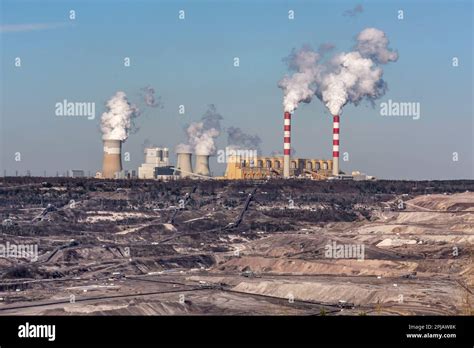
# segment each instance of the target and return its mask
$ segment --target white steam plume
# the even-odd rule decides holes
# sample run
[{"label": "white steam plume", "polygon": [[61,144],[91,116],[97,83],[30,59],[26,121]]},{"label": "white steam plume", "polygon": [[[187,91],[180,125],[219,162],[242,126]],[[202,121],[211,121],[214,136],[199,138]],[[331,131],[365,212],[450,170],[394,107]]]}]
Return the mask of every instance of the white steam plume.
[{"label": "white steam plume", "polygon": [[385,93],[385,84],[381,79],[383,72],[382,68],[375,66],[374,62],[367,58],[363,58],[359,52],[350,52],[348,53],[342,53],[334,57],[331,61],[334,67],[334,71],[323,76],[321,80],[318,84],[318,96],[325,104],[332,115],[339,115],[343,106],[349,101],[357,105],[363,98],[372,99],[376,99]]},{"label": "white steam plume", "polygon": [[366,28],[357,35],[357,43],[354,51],[347,53],[341,53],[337,55],[329,61],[329,68],[325,69],[325,73],[318,76],[317,86],[318,84],[317,95],[324,103],[332,115],[339,115],[344,105],[350,102],[356,105],[365,98],[366,99],[372,101],[382,96],[386,90],[386,83],[382,80],[383,72],[381,65],[398,59],[398,53],[388,48],[389,41],[382,30],[374,28]]},{"label": "white steam plume", "polygon": [[308,94],[312,90],[317,97],[326,105],[332,115],[337,115],[341,113],[343,106],[349,102],[356,105],[364,99],[372,101],[382,96],[386,90],[386,83],[382,80],[383,72],[381,65],[398,59],[398,53],[388,48],[389,42],[384,32],[375,28],[366,28],[358,34],[356,44],[353,51],[340,53],[321,63],[319,54],[306,47],[291,54],[290,67],[298,71],[290,77],[286,76],[278,85],[284,90],[284,105],[285,111],[293,112],[300,102],[309,102],[313,96]]},{"label": "white steam plume", "polygon": [[188,144],[181,143],[176,146],[175,151],[177,153],[192,153],[192,147]]},{"label": "white steam plume", "polygon": [[103,140],[118,140],[125,141],[128,137],[130,131],[134,125],[132,120],[140,115],[139,109],[134,105],[129,103],[125,93],[121,91],[119,91],[107,101],[106,105],[107,111],[102,114],[101,121],[101,130],[103,134]]},{"label": "white steam plume", "polygon": [[200,121],[191,123],[186,129],[187,139],[188,137],[187,143],[179,144],[176,148],[176,153],[185,152],[193,152],[197,155],[211,155],[215,154],[216,150],[215,140],[220,134],[221,129],[220,122],[223,118],[217,111],[215,106],[212,103],[205,114]]},{"label": "white steam plume", "polygon": [[207,129],[204,128],[204,122],[196,122],[198,123],[193,123],[188,127],[187,131],[189,142],[193,149],[196,155],[211,155],[215,153],[216,149],[215,145],[214,140],[220,133],[217,129],[213,128]]},{"label": "white steam plume", "polygon": [[286,60],[289,66],[289,68],[295,71],[291,76],[286,75],[279,83],[278,86],[283,89],[284,97],[283,101],[284,111],[292,113],[297,107],[300,102],[304,102],[309,103],[315,93],[315,78],[320,57],[320,54],[312,50],[309,46],[305,46],[301,50],[297,51],[294,50]]},{"label": "white steam plume", "polygon": [[355,48],[362,56],[371,59],[377,63],[381,64],[385,64],[391,61],[396,61],[398,58],[398,53],[389,49],[388,48],[389,41],[384,32],[378,29],[374,28],[367,28],[361,31],[357,37],[357,44]]}]

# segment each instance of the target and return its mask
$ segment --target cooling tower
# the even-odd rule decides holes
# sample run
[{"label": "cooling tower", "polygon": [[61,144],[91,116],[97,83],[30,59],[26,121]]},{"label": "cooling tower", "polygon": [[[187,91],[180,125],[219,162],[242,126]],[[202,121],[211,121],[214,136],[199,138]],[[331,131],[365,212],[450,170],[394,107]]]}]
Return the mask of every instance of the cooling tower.
[{"label": "cooling tower", "polygon": [[177,153],[177,164],[176,169],[180,169],[176,171],[176,175],[180,175],[180,177],[186,177],[191,176],[193,172],[192,169],[192,164],[191,153]]},{"label": "cooling tower", "polygon": [[103,148],[104,152],[103,163],[102,178],[114,178],[114,173],[122,171],[121,152],[121,140],[103,140],[104,146]]},{"label": "cooling tower", "polygon": [[210,176],[209,159],[209,155],[196,155],[196,163],[194,173],[205,176]]},{"label": "cooling tower", "polygon": [[340,118],[338,115],[334,115],[333,118],[333,171],[332,171],[334,176],[340,175],[339,174],[339,124]]},{"label": "cooling tower", "polygon": [[291,115],[289,112],[285,112],[284,115],[284,151],[283,172],[283,176],[287,179],[290,175],[290,163],[291,141]]}]

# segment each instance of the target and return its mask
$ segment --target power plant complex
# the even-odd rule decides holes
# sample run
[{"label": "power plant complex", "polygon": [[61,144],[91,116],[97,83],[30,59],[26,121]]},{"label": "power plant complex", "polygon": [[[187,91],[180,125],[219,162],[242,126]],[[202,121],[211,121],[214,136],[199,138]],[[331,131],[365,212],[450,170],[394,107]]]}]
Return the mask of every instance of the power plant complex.
[{"label": "power plant complex", "polygon": [[[257,180],[273,178],[305,178],[315,180],[340,179],[352,179],[357,180],[374,179],[359,172],[353,172],[351,176],[340,172],[339,162],[340,138],[339,115],[333,116],[332,139],[332,160],[309,158],[291,157],[291,120],[292,114],[284,111],[283,156],[270,156],[242,155],[239,151],[227,157],[224,176],[212,177],[209,161],[211,155],[195,154],[187,147],[177,149],[176,154],[177,161],[175,166],[170,165],[169,149],[165,147],[148,147],[144,149],[145,160],[138,168],[138,179],[174,180],[186,178],[203,179],[209,178],[235,180]],[[130,175],[122,169],[121,151],[122,141],[118,140],[104,140],[103,171],[97,176],[105,179],[134,178],[135,174]]]},{"label": "power plant complex", "polygon": [[[256,180],[274,178],[306,178],[316,180],[325,180],[331,178],[339,178],[339,116],[333,116],[333,160],[309,158],[291,157],[291,113],[285,111],[284,118],[283,156],[256,156],[241,155],[239,151],[227,157],[226,161],[227,166],[223,177],[213,177],[217,179],[240,180]],[[168,147],[146,147],[144,151],[145,159],[138,169],[138,179],[150,179],[173,180],[185,178],[205,179],[212,177],[209,163],[210,155],[198,154],[194,156],[195,163],[193,168],[193,153],[188,147],[181,148],[176,151],[177,162],[175,167],[170,164],[169,151]],[[98,176],[106,179],[135,177],[122,169],[121,153],[122,141],[118,140],[104,140],[103,171]]]}]

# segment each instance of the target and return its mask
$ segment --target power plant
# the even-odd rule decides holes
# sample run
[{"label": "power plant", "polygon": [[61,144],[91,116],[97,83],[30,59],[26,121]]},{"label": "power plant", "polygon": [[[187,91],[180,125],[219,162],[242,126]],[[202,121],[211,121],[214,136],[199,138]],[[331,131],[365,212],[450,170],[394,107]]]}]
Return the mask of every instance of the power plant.
[{"label": "power plant", "polygon": [[[333,115],[332,160],[300,158],[291,158],[291,122],[292,114],[298,103],[307,99],[296,100],[295,97],[300,95],[291,92],[293,87],[299,89],[300,85],[286,82],[281,85],[285,92],[284,105],[283,156],[257,157],[256,152],[250,156],[234,155],[232,159],[227,159],[227,166],[224,176],[219,178],[234,180],[243,179],[288,178],[308,178],[316,180],[335,179],[351,180],[356,178],[352,175],[346,175],[340,171],[339,163],[340,143],[340,120],[339,111],[331,110]],[[188,137],[187,141],[177,146],[177,162],[175,167],[170,166],[168,148],[154,147],[145,148],[145,161],[138,169],[138,179],[161,179],[166,180],[182,178],[204,178],[211,177],[209,158],[216,150],[216,140],[220,133],[219,120],[223,118],[216,111],[212,105],[200,122],[194,122],[187,127],[186,132]],[[108,111],[102,115],[101,125],[104,141],[104,149],[103,172],[98,176],[105,178],[115,178],[136,177],[122,171],[121,154],[121,145],[128,137],[133,118],[139,114],[139,110],[127,100],[125,93],[117,92],[107,103]],[[252,149],[251,143],[246,143],[243,148],[248,150]],[[194,169],[192,161],[192,153],[196,153]],[[357,178],[365,177],[358,174]],[[304,74],[311,74],[309,70]]]},{"label": "power plant", "polygon": [[116,173],[120,173],[122,170],[121,152],[121,148],[122,142],[119,140],[103,140],[103,154],[104,152],[103,161],[102,178],[113,179],[116,175]]},{"label": "power plant", "polygon": [[[330,75],[316,75],[320,63],[313,59],[318,56],[302,48],[293,58],[299,72],[295,75],[283,77],[278,86],[284,90],[284,102],[283,155],[266,157],[253,155],[249,159],[238,155],[228,161],[224,176],[219,178],[234,180],[243,179],[288,178],[310,178],[316,180],[360,180],[374,177],[360,174],[346,175],[340,168],[339,160],[340,154],[340,114],[346,102],[354,103],[367,94],[365,90],[359,91],[357,86],[343,86],[354,91],[344,100],[338,98],[337,90],[333,90],[328,81],[318,79],[323,78],[330,79]],[[201,178],[212,177],[209,162],[210,154],[216,153],[216,141],[221,129],[219,122],[222,118],[212,105],[200,121],[192,122],[186,129],[187,141],[178,145],[176,166],[170,166],[168,148],[153,147],[145,149],[145,161],[138,169],[138,179],[156,179]],[[332,160],[305,158],[292,158],[291,139],[291,116],[301,102],[309,102],[314,94],[325,103],[332,117]],[[107,111],[102,116],[101,125],[104,141],[103,178],[123,178],[128,176],[122,171],[121,154],[121,145],[127,138],[133,123],[132,120],[139,115],[139,109],[134,105],[129,103],[125,93],[118,91],[107,103]],[[227,142],[232,146],[240,146],[247,151],[254,149],[251,141],[244,143],[241,137],[242,144]],[[370,75],[370,86],[376,86],[379,77]],[[368,30],[359,40],[371,33],[379,36],[384,33]],[[359,54],[348,55],[347,59],[359,59],[361,52],[355,52]],[[326,90],[314,90],[310,87],[315,83]],[[390,55],[390,61],[396,60],[396,53]],[[194,169],[192,159],[193,153],[196,154]],[[381,47],[388,44],[383,40]],[[349,73],[362,74],[358,71]],[[300,80],[301,74],[306,78]]]},{"label": "power plant", "polygon": [[[227,165],[224,176],[218,178],[233,180],[246,180],[276,178],[309,178],[315,180],[338,179],[356,179],[355,175],[340,175],[339,161],[340,129],[340,115],[333,115],[333,137],[332,160],[308,158],[291,157],[291,112],[284,112],[284,149],[283,156],[250,156],[232,155],[227,160]],[[195,165],[193,170],[192,152],[186,148],[177,151],[177,162],[175,168],[170,165],[168,147],[149,147],[144,149],[145,161],[138,169],[138,179],[161,179],[166,180],[184,178],[194,178],[211,177],[211,173],[209,161],[210,155],[199,154],[195,156]],[[104,140],[104,153],[102,178],[123,178],[122,172],[121,151],[122,140]],[[358,179],[366,176],[357,175]]]},{"label": "power plant", "polygon": [[[373,177],[364,175],[346,175],[340,171],[339,163],[340,143],[340,115],[333,115],[332,160],[308,158],[291,157],[291,112],[284,112],[284,137],[283,156],[255,156],[232,155],[227,160],[227,166],[223,177],[216,177],[221,179],[236,180],[246,180],[276,178],[307,178],[315,180],[339,179],[346,180],[356,180],[373,179]],[[195,165],[193,170],[192,150],[185,147],[177,150],[177,162],[175,167],[170,165],[168,147],[149,147],[144,149],[145,161],[138,169],[138,179],[153,179],[172,180],[182,178],[200,178],[211,177],[211,173],[209,161],[210,155],[196,154],[195,159]],[[121,149],[122,141],[118,140],[104,140],[104,153],[102,178],[125,178],[127,174],[122,175]]]}]

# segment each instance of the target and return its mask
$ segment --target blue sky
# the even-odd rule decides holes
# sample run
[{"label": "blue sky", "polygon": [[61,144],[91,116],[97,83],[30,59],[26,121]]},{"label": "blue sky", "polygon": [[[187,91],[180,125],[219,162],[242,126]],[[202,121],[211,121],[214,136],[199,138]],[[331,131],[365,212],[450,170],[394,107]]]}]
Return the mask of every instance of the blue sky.
[{"label": "blue sky", "polygon": [[[358,32],[367,27],[376,27],[386,32],[391,47],[398,50],[400,60],[384,67],[384,78],[390,89],[375,105],[346,106],[341,119],[341,152],[349,152],[349,161],[340,163],[342,171],[360,170],[382,178],[433,179],[474,178],[473,133],[472,1],[116,1],[22,1],[0,0],[1,6],[1,160],[0,169],[12,174],[17,170],[23,174],[28,168],[33,174],[42,175],[44,170],[51,174],[74,168],[94,172],[101,169],[102,145],[98,125],[105,101],[119,90],[125,91],[132,102],[140,103],[140,88],[151,85],[161,98],[164,108],[143,108],[144,112],[137,121],[140,130],[129,137],[123,149],[131,155],[131,162],[124,162],[125,169],[136,169],[143,160],[142,143],[146,140],[173,148],[185,139],[183,129],[186,124],[201,117],[210,103],[223,115],[223,127],[234,126],[261,137],[263,154],[282,149],[282,92],[276,85],[288,70],[282,60],[293,49],[308,43],[315,48],[326,42],[334,43],[337,51],[349,51]],[[299,157],[331,158],[331,118],[319,100],[314,98],[312,103],[301,105],[294,114],[292,141]],[[81,118],[55,117],[55,104],[63,100],[96,102],[96,119]],[[420,120],[403,117],[381,117],[379,103],[389,100],[422,103]],[[365,9],[355,17],[343,16],[344,11],[354,8],[359,3]],[[214,174],[222,174],[224,167],[212,161]],[[224,133],[218,140],[218,149],[226,147],[226,137]],[[12,25],[33,24],[26,30],[12,30]],[[131,57],[131,67],[123,67],[123,57]],[[70,9],[75,10],[77,18],[72,22],[68,19]],[[233,67],[233,57],[240,57],[240,68]],[[14,66],[15,56],[22,59],[21,69]],[[186,20],[178,20],[178,12],[185,9]],[[288,20],[288,10],[295,10],[295,20]],[[459,67],[452,67],[452,57],[459,57]],[[181,103],[187,110],[183,116],[177,112]],[[399,9],[404,11],[404,20],[397,19]],[[15,152],[21,152],[21,161],[15,161]],[[458,152],[459,160],[453,161],[453,152]]]}]

